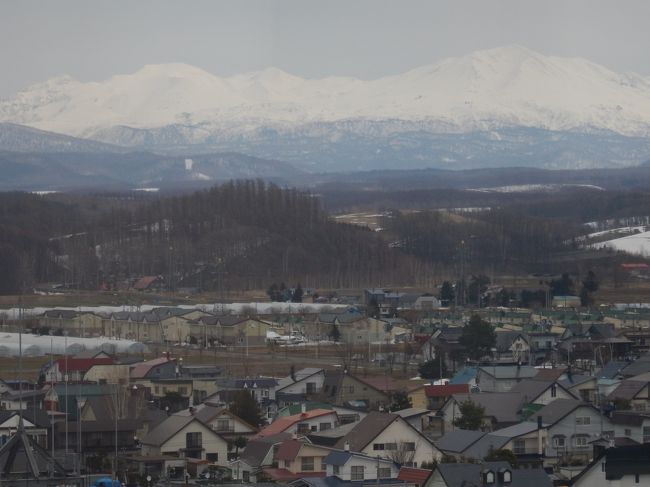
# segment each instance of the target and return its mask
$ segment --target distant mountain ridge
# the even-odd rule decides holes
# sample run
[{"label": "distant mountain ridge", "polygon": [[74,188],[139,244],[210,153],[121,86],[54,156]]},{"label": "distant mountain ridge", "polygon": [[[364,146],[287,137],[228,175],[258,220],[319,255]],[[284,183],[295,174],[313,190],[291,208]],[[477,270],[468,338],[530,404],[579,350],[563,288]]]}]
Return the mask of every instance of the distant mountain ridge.
[{"label": "distant mountain ridge", "polygon": [[216,76],[186,63],[148,65],[134,73],[117,75],[101,82],[80,82],[64,75],[26,88],[11,99],[0,103],[0,120],[138,149],[182,154],[194,152],[242,152],[264,158],[285,160],[313,171],[323,170],[433,167],[466,168],[517,165],[562,168],[614,167],[636,165],[650,158],[650,78],[631,73],[618,73],[583,59],[547,56],[517,45],[479,51],[400,74],[367,81],[349,77],[305,79],[275,68],[227,77]]}]

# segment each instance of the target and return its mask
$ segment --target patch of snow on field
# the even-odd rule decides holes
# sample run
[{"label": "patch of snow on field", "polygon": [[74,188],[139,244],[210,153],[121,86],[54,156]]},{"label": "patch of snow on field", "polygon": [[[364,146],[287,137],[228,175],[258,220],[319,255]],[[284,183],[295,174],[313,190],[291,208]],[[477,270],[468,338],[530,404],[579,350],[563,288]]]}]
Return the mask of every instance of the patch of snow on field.
[{"label": "patch of snow on field", "polygon": [[647,256],[650,256],[650,231],[639,233],[632,235],[594,244],[593,243],[593,248],[610,248],[615,250],[622,251],[632,254]]}]

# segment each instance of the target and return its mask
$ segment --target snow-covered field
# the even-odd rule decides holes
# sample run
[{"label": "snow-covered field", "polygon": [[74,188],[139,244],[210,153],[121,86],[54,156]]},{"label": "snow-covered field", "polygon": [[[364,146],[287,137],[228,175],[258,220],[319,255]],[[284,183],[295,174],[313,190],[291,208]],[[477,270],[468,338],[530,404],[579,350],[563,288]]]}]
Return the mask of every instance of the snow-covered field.
[{"label": "snow-covered field", "polygon": [[615,250],[622,251],[632,254],[646,256],[650,256],[650,231],[646,231],[644,232],[593,244],[592,245],[593,248],[610,248]]}]

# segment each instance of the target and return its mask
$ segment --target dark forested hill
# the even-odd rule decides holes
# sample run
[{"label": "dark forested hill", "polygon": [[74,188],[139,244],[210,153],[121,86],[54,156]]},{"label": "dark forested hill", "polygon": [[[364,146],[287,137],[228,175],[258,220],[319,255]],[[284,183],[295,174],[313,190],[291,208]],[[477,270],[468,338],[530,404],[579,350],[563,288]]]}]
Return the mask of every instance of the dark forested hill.
[{"label": "dark forested hill", "polygon": [[2,292],[15,292],[36,282],[57,280],[79,288],[116,287],[127,279],[145,275],[162,275],[170,288],[197,287],[208,290],[225,289],[264,288],[273,281],[300,282],[305,286],[329,287],[370,285],[374,282],[407,282],[422,268],[416,260],[390,248],[377,234],[366,229],[331,221],[321,208],[319,200],[309,194],[257,181],[240,181],[181,196],[138,196],[114,194],[41,197],[22,193],[5,193],[0,200],[0,225],[2,229]]}]

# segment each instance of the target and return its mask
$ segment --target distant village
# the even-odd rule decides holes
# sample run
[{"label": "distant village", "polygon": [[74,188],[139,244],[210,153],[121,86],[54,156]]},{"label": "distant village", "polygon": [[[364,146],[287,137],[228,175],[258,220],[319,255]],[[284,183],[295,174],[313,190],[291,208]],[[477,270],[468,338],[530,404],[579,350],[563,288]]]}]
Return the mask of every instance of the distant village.
[{"label": "distant village", "polygon": [[[377,287],[334,300],[319,298],[315,289],[299,289],[311,303],[261,303],[254,305],[138,306],[28,310],[2,315],[0,326],[0,485],[130,486],[255,484],[300,487],[340,487],[370,485],[417,487],[525,486],[529,487],[650,485],[650,303],[602,305],[592,309],[581,307],[580,296],[552,296],[546,308],[454,306],[429,293],[406,293]],[[157,282],[153,279],[136,283],[144,290]]]}]

